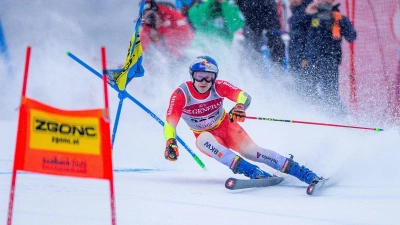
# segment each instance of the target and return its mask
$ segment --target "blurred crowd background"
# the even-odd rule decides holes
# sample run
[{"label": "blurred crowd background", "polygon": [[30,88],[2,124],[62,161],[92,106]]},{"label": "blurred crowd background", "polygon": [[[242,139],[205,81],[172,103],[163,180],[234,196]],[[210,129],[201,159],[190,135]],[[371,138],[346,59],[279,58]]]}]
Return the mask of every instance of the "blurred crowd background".
[{"label": "blurred crowd background", "polygon": [[[165,81],[169,85],[183,82],[189,76],[186,70],[193,57],[200,55],[211,55],[220,63],[226,79],[238,84],[255,77],[261,81],[260,88],[279,83],[293,100],[306,104],[313,110],[333,118],[350,118],[369,123],[391,125],[399,125],[400,85],[400,3],[396,1],[383,1],[378,4],[372,1],[342,0],[202,0],[167,0],[163,1],[145,0],[140,36],[144,52],[144,66],[147,76],[156,79],[138,82],[141,90],[149,95],[154,95],[153,91],[145,90],[144,86],[154,86],[157,81]],[[19,87],[19,80],[12,78],[18,75],[23,65],[23,49],[28,45],[32,45],[34,54],[43,55],[56,50],[78,52],[89,58],[90,62],[99,64],[96,50],[101,44],[108,45],[109,66],[119,67],[123,62],[134,23],[137,18],[140,1],[122,1],[114,4],[108,1],[84,2],[42,1],[38,2],[5,0],[0,3],[1,96],[6,96],[14,86]],[[3,108],[15,107],[16,98],[2,98],[0,102]],[[37,86],[32,92],[39,94],[44,92]],[[48,66],[47,61],[37,67],[42,69]],[[78,87],[83,90],[85,85],[78,81]],[[163,80],[167,76],[174,81]],[[35,52],[36,47],[40,47],[40,52]],[[2,111],[2,118],[8,113]],[[77,13],[82,16],[71,16]]]}]

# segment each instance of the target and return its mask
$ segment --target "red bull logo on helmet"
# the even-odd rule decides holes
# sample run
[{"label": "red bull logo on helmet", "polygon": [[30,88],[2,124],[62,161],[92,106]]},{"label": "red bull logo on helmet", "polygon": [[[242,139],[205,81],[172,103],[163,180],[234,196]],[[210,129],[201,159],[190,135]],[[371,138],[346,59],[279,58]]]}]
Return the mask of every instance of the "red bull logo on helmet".
[{"label": "red bull logo on helmet", "polygon": [[201,68],[205,68],[206,70],[215,71],[217,68],[214,64],[206,60],[204,60],[200,63],[199,67]]}]

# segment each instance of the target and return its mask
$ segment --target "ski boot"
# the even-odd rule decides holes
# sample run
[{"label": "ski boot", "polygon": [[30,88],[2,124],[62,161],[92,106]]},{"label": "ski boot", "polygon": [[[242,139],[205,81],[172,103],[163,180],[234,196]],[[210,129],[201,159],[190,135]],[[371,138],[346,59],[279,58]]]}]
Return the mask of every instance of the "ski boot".
[{"label": "ski boot", "polygon": [[271,177],[271,175],[266,172],[261,170],[258,166],[252,164],[246,161],[242,158],[236,155],[232,163],[231,164],[230,168],[233,172],[235,174],[243,174],[251,179],[261,179],[269,177]]},{"label": "ski boot", "polygon": [[314,183],[318,183],[321,178],[319,177],[313,172],[309,169],[304,166],[300,166],[298,163],[293,160],[293,155],[291,155],[291,157],[286,160],[281,170],[281,172],[288,174],[289,174],[308,184]]}]

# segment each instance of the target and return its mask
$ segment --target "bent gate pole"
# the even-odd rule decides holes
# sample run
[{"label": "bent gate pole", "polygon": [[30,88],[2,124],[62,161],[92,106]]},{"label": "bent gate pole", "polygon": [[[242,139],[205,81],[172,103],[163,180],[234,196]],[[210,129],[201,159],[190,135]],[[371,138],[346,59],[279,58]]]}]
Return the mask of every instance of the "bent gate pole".
[{"label": "bent gate pole", "polygon": [[[128,98],[129,99],[136,104],[146,112],[153,118],[162,126],[164,126],[164,122],[146,107],[126,91],[127,90],[120,91],[116,85],[113,85],[109,84],[113,89],[117,91],[120,99]],[[189,147],[177,134],[176,138],[180,143],[192,156],[201,168],[205,169],[205,165],[204,164],[200,159]],[[67,51],[67,55],[98,77],[102,79],[102,75],[87,64],[71,53]]]}]

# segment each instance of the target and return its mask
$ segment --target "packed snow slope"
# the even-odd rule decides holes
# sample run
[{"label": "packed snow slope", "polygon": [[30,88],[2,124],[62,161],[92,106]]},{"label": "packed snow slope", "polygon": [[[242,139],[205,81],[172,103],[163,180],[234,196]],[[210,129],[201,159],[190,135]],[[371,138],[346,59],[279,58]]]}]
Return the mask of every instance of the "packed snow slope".
[{"label": "packed snow slope", "polygon": [[[117,224],[322,224],[398,224],[400,208],[400,139],[399,128],[389,126],[384,132],[264,121],[246,120],[242,125],[258,145],[277,151],[286,157],[293,153],[295,160],[315,171],[319,175],[331,178],[328,186],[317,196],[306,196],[306,184],[259,164],[264,170],[286,178],[281,184],[273,187],[233,191],[225,190],[224,183],[227,177],[243,177],[233,174],[229,169],[199,152],[194,145],[194,137],[182,120],[177,129],[179,135],[206,165],[207,170],[202,170],[180,144],[180,159],[173,163],[164,159],[163,153],[165,145],[161,127],[157,121],[127,98],[123,107],[113,152],[115,175]],[[107,46],[108,66],[116,67],[123,63],[138,11],[137,2],[129,0],[108,1],[51,1],[6,0],[0,2],[0,14],[13,68],[14,74],[5,74],[5,66],[0,67],[0,221],[6,222],[13,161],[17,129],[17,122],[26,49],[28,45],[32,47],[27,96],[61,109],[76,109],[97,108],[103,106],[102,84],[100,80],[65,54],[68,50],[100,72],[100,46]],[[57,224],[61,225],[78,224],[98,225],[111,223],[108,182],[91,179],[87,180],[27,173],[19,173],[17,179],[14,207],[13,224]],[[315,107],[305,103],[291,92],[289,77],[276,72],[268,77],[257,71],[254,64],[244,61],[248,54],[237,46],[230,48],[219,45],[204,53],[199,50],[188,52],[188,58],[207,53],[220,63],[219,79],[226,79],[252,95],[252,104],[247,113],[252,116],[374,127],[374,118],[367,122],[360,122],[353,118],[333,118],[317,111]],[[128,92],[163,120],[171,92],[181,83],[189,79],[188,68],[189,59],[178,64],[162,57],[157,60],[144,56],[146,76],[133,80],[127,87]],[[119,99],[115,91],[110,90],[110,111],[113,125]],[[225,108],[229,110],[234,104],[226,101]]]}]

